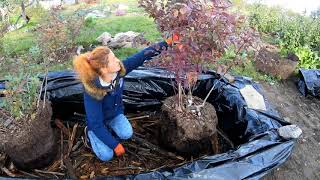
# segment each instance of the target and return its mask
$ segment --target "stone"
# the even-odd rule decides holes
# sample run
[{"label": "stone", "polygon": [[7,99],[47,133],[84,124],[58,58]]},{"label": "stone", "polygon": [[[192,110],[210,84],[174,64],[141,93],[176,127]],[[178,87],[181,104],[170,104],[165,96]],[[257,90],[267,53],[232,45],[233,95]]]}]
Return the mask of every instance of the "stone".
[{"label": "stone", "polygon": [[133,32],[134,31],[129,31],[127,32],[122,32],[115,35],[113,39],[109,32],[105,32],[102,34],[96,39],[97,41],[102,43],[102,45],[107,46],[111,48],[136,48],[140,49],[145,47],[149,45],[151,43],[145,38],[143,33]]},{"label": "stone", "polygon": [[85,19],[90,18],[105,18],[106,16],[105,12],[98,10],[94,10],[92,11],[85,16]]},{"label": "stone", "polygon": [[103,33],[96,39],[97,41],[102,43],[102,45],[107,46],[108,44],[112,39],[112,37],[110,33],[106,32]]},{"label": "stone", "polygon": [[110,43],[108,43],[108,45],[109,47],[114,48],[131,47],[132,47],[132,44],[135,37],[139,35],[139,33],[131,31],[127,31],[129,32],[124,32],[116,34],[114,38],[113,37]]},{"label": "stone", "polygon": [[82,50],[84,50],[84,48],[81,44],[80,46],[78,46],[76,53],[78,55],[80,55]]},{"label": "stone", "polygon": [[296,125],[289,125],[281,127],[278,130],[280,136],[286,139],[293,139],[291,138],[295,139],[299,138],[302,133],[302,130]]},{"label": "stone", "polygon": [[251,85],[247,85],[239,90],[246,103],[248,108],[259,110],[267,111],[266,110],[266,105],[264,99],[264,97]]}]

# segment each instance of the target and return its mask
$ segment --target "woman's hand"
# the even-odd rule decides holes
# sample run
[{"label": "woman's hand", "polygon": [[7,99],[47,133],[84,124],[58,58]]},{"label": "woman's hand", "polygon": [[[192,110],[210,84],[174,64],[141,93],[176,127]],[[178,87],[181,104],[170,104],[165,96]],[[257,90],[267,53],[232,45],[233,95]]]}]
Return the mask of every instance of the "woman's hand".
[{"label": "woman's hand", "polygon": [[180,35],[177,33],[173,33],[172,36],[170,36],[167,40],[166,38],[166,42],[170,47],[171,45],[171,47],[175,45],[177,46],[179,50],[182,50],[183,46],[180,42]]},{"label": "woman's hand", "polygon": [[114,150],[115,154],[117,155],[115,156],[120,156],[125,154],[125,150],[123,146],[121,146],[123,145],[119,143]]},{"label": "woman's hand", "polygon": [[173,35],[166,39],[166,43],[170,46],[172,46],[174,44],[179,43],[179,34],[175,33]]}]

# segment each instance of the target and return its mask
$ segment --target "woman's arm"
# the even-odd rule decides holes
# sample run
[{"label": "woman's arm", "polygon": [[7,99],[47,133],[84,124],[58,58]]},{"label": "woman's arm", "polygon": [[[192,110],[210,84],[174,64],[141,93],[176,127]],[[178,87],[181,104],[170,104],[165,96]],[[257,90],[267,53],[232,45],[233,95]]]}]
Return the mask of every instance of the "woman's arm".
[{"label": "woman's arm", "polygon": [[87,122],[88,130],[93,132],[101,141],[112,149],[114,149],[119,143],[112,135],[107,129],[105,126],[104,121],[102,109],[102,102],[93,98],[89,94],[85,93],[84,96],[84,102],[87,120]]},{"label": "woman's arm", "polygon": [[148,47],[137,53],[129,57],[125,60],[123,62],[124,66],[126,70],[126,74],[137,68],[143,64],[145,60],[148,60],[153,59],[151,58],[158,55],[162,52],[160,51],[167,49],[168,46],[166,42],[163,41],[163,42],[158,43]]}]

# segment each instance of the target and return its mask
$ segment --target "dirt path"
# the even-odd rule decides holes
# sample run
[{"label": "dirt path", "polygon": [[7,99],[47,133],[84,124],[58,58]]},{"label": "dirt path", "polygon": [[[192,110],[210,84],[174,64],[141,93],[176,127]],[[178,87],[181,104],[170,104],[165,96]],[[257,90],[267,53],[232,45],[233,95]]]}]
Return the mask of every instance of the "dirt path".
[{"label": "dirt path", "polygon": [[280,179],[297,180],[305,179],[312,180],[320,179],[320,99],[310,97],[308,98],[303,97],[298,91],[293,81],[289,81],[276,85],[272,86],[266,83],[262,83],[266,97],[275,107],[286,120],[298,125],[303,131],[302,137],[298,141],[292,155],[286,163],[265,177],[266,180]]}]

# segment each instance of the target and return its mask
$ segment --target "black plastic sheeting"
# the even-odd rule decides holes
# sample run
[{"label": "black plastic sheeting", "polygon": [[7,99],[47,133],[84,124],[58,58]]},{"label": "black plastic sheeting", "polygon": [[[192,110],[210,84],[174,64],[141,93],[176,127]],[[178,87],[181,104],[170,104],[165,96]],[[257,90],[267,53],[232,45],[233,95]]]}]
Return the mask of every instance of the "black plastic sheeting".
[{"label": "black plastic sheeting", "polygon": [[320,70],[314,70],[300,69],[299,72],[300,79],[298,82],[298,88],[302,95],[307,96],[307,95],[311,95],[316,97],[320,97]]},{"label": "black plastic sheeting", "polygon": [[[239,89],[248,84],[253,86],[257,91],[261,93],[261,89],[259,85],[252,82],[249,78],[241,77],[236,77],[236,81],[231,84],[224,79],[219,79],[217,75],[213,72],[209,72],[201,75],[194,91],[194,95],[204,98],[213,85],[216,87],[207,101],[211,103],[215,106],[218,115],[219,123],[219,128],[224,131],[237,146],[236,150],[231,150],[225,153],[209,156],[174,169],[163,169],[154,172],[118,177],[101,177],[104,179],[134,179],[138,180],[151,179],[259,179],[275,168],[281,165],[288,159],[292,152],[295,142],[294,140],[286,140],[280,137],[276,129],[289,123],[283,120],[267,101],[265,101],[267,109],[266,111],[255,110],[247,108],[246,102],[241,95]],[[175,91],[172,75],[162,69],[144,68],[140,68],[126,75],[123,99],[126,111],[145,110],[155,109],[161,105],[161,101],[167,97],[173,95]],[[47,95],[52,103],[55,117],[66,119],[72,118],[76,119],[75,114],[84,114],[83,99],[83,88],[80,82],[76,78],[74,73],[70,71],[52,72],[48,74]]]}]

